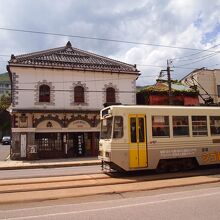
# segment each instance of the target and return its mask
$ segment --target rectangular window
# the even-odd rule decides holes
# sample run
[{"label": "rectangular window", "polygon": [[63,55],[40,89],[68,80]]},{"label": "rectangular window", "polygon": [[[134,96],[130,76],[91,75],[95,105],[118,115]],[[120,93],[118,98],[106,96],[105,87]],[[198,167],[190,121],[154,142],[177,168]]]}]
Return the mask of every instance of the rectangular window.
[{"label": "rectangular window", "polygon": [[140,143],[144,143],[145,141],[145,134],[144,136],[145,133],[144,118],[138,118],[138,122],[139,136],[139,141]]},{"label": "rectangular window", "polygon": [[84,103],[85,99],[84,101],[84,88],[81,86],[76,86],[74,89],[74,102],[79,103]]},{"label": "rectangular window", "polygon": [[136,127],[136,116],[135,118],[133,117],[131,118],[130,119],[130,131],[131,139],[131,143],[136,143],[137,142]]},{"label": "rectangular window", "polygon": [[211,135],[220,135],[220,116],[210,116],[210,125]]},{"label": "rectangular window", "polygon": [[168,137],[170,136],[169,131],[169,116],[152,116],[152,132],[154,137]]},{"label": "rectangular window", "polygon": [[111,118],[107,118],[101,121],[101,139],[111,139],[112,125],[113,117],[109,117]]},{"label": "rectangular window", "polygon": [[207,131],[207,117],[205,116],[192,116],[192,130],[193,136],[207,136],[208,132]]},{"label": "rectangular window", "polygon": [[173,135],[176,136],[189,136],[189,127],[188,116],[174,116],[172,117],[173,123]]},{"label": "rectangular window", "polygon": [[220,98],[220,85],[217,85],[218,98],[219,96]]},{"label": "rectangular window", "polygon": [[120,116],[115,116],[114,119],[114,127],[113,138],[122,138],[123,136],[123,118]]}]

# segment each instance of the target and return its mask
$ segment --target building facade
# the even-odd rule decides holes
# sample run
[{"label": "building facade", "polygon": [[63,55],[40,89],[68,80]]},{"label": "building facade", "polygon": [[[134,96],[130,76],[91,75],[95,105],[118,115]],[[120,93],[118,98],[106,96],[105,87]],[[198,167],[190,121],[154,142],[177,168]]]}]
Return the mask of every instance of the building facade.
[{"label": "building facade", "polygon": [[139,72],[134,65],[124,63],[75,48],[68,42],[66,46],[48,50],[17,56],[12,55],[7,68],[11,77],[12,89],[12,106],[11,110],[12,120],[12,132],[11,155],[11,159],[29,158],[33,157],[38,158],[53,158],[94,156],[98,154],[98,146],[100,125],[99,114],[100,109],[102,109],[104,104],[112,104],[116,103],[129,104],[136,104],[136,80],[139,75]]},{"label": "building facade", "polygon": [[181,81],[185,84],[191,86],[196,86],[199,91],[200,96],[199,101],[202,104],[209,104],[213,99],[213,103],[218,104],[220,103],[220,69],[217,69],[211,70],[204,68],[200,68],[202,69],[197,69],[193,71],[184,77]]}]

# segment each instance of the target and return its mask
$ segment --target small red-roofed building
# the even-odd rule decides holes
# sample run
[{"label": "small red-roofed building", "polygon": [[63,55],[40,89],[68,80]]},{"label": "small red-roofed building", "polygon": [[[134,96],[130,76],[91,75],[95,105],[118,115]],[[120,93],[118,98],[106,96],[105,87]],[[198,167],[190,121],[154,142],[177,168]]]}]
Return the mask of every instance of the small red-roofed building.
[{"label": "small red-roofed building", "polygon": [[[137,104],[140,105],[169,105],[169,92],[168,84],[166,80],[157,80],[157,82],[155,85],[143,87],[138,89],[137,94]],[[172,94],[171,99],[172,105],[179,105],[190,106],[199,105],[198,91],[193,90],[192,88],[177,81],[173,81],[171,82]]]}]

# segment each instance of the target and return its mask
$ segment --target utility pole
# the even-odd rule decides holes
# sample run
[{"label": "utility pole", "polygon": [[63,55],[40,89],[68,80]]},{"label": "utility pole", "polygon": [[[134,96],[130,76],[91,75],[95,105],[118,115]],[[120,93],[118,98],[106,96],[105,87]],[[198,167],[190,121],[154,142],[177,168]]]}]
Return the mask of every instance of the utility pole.
[{"label": "utility pole", "polygon": [[169,98],[168,96],[169,100],[169,105],[172,105],[172,90],[171,83],[171,79],[170,70],[171,72],[169,64],[169,60],[167,60],[167,72],[168,86],[168,94]]},{"label": "utility pole", "polygon": [[163,72],[167,72],[167,76],[168,88],[168,99],[169,105],[172,105],[173,104],[172,95],[171,79],[171,74],[170,74],[172,70],[171,70],[169,65],[170,63],[169,59],[168,61],[167,59],[167,69],[165,70],[161,70],[159,77],[161,77]]}]

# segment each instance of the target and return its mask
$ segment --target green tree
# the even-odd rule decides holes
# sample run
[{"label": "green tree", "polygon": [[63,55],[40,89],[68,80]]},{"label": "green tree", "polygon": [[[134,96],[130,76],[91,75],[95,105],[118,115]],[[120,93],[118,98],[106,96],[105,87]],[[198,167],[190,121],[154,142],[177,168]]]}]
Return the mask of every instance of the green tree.
[{"label": "green tree", "polygon": [[0,98],[0,111],[5,110],[10,106],[11,102],[11,98],[9,94],[3,94]]},{"label": "green tree", "polygon": [[0,98],[0,138],[4,135],[9,135],[11,131],[11,118],[9,112],[7,110],[11,103],[11,98],[9,94],[5,94],[7,95],[2,95]]}]

